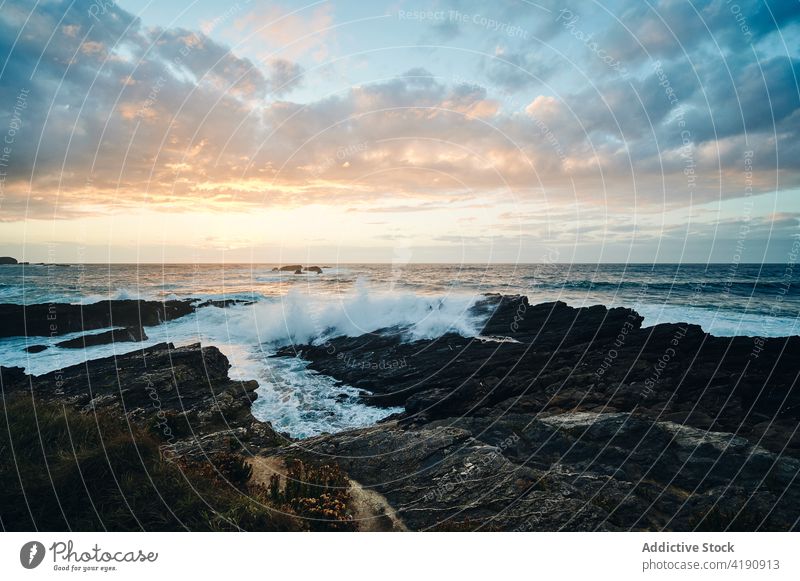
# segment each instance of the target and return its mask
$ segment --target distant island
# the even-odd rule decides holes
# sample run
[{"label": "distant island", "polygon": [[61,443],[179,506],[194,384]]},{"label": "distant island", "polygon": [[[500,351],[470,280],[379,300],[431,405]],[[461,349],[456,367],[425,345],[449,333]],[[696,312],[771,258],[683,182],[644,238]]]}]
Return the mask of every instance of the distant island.
[{"label": "distant island", "polygon": [[[2,256],[0,259],[0,265],[31,265],[32,263],[25,261],[18,261],[16,258],[8,256]],[[40,262],[38,263],[33,263],[33,265],[42,266],[61,266],[68,267],[71,265],[67,264],[45,263]]]},{"label": "distant island", "polygon": [[318,266],[312,266],[304,267],[301,265],[285,265],[287,266],[276,267],[272,268],[272,272],[291,272],[295,274],[303,274],[303,272],[313,272],[318,274],[322,274],[322,269]]}]

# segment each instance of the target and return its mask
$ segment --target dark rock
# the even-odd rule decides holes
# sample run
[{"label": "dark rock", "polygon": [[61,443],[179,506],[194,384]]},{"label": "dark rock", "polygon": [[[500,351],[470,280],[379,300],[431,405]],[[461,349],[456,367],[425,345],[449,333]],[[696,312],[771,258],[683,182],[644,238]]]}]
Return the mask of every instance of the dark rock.
[{"label": "dark rock", "polygon": [[151,301],[139,300],[109,300],[87,305],[79,305],[60,303],[30,305],[26,306],[15,304],[0,304],[0,319],[3,323],[0,327],[0,337],[19,336],[53,336],[117,326],[133,327],[150,326],[178,318],[193,312],[195,308],[190,300]]},{"label": "dark rock", "polygon": [[197,309],[210,306],[220,308],[227,308],[233,306],[252,305],[254,301],[238,299],[208,299],[196,305]]},{"label": "dark rock", "polygon": [[[742,507],[764,519],[761,529],[790,530],[800,514],[800,507],[781,495],[786,491],[798,499],[800,491],[793,483],[800,461],[765,451],[732,434],[707,432],[668,422],[650,422],[625,413],[606,414],[584,413],[554,415],[538,419],[524,414],[485,418],[468,417],[404,428],[394,423],[306,440],[282,449],[279,454],[325,463],[332,458],[358,482],[384,495],[410,529],[533,530],[693,530],[711,512],[735,514]],[[770,485],[764,486],[764,474],[770,472]]]},{"label": "dark rock", "polygon": [[48,347],[47,345],[43,345],[39,344],[40,345],[32,345],[30,346],[25,348],[25,351],[33,354],[41,352],[47,349]]},{"label": "dark rock", "polygon": [[24,389],[24,385],[29,376],[25,372],[23,368],[17,367],[6,367],[0,366],[0,386],[2,386],[4,390],[12,391],[15,389]]},{"label": "dark rock", "polygon": [[0,265],[14,265],[18,264],[18,262],[15,258],[11,257],[0,257]]},{"label": "dark rock", "polygon": [[476,312],[490,312],[491,314],[482,331],[482,335],[531,339],[535,338],[539,343],[566,340],[572,343],[601,340],[617,334],[623,325],[630,323],[629,330],[640,329],[643,318],[637,312],[623,308],[608,309],[601,305],[578,308],[569,307],[566,303],[560,301],[530,305],[527,297],[490,295],[474,307]]},{"label": "dark rock", "polygon": [[0,368],[5,395],[11,397],[24,393],[39,400],[60,402],[86,412],[97,409],[119,414],[126,419],[146,426],[177,454],[193,456],[252,445],[257,449],[287,442],[266,424],[255,420],[249,411],[259,383],[252,381],[235,381],[228,378],[229,361],[216,347],[202,347],[198,344],[175,348],[172,344],[163,343],[149,348],[114,357],[101,358],[36,377],[26,375],[20,368]]},{"label": "dark rock", "polygon": [[276,270],[283,272],[294,272],[300,270],[302,270],[302,265],[288,265],[280,267]]},{"label": "dark rock", "polygon": [[322,269],[318,266],[312,266],[304,268],[305,271],[309,272],[313,272],[318,274],[322,274]]},{"label": "dark rock", "polygon": [[56,346],[62,348],[73,348],[71,349],[124,342],[139,342],[147,339],[147,336],[142,326],[120,329],[116,329],[97,334],[89,334],[76,338],[56,343]]},{"label": "dark rock", "polygon": [[[408,528],[456,530],[794,530],[800,522],[800,488],[795,481],[800,465],[800,388],[795,384],[800,365],[793,354],[800,351],[799,337],[770,339],[713,337],[694,325],[670,324],[641,328],[642,317],[630,309],[572,308],[561,302],[531,306],[525,298],[494,295],[477,304],[476,313],[488,317],[480,338],[472,339],[450,334],[431,340],[404,342],[398,332],[332,339],[323,346],[293,346],[279,350],[279,356],[299,356],[309,361],[310,368],[365,391],[362,402],[383,406],[404,406],[405,412],[371,428],[322,436],[282,449],[279,453],[321,463],[335,460],[354,479],[384,495]],[[408,361],[404,366],[379,365],[388,361]]]},{"label": "dark rock", "polygon": [[[800,456],[800,436],[791,429],[800,423],[800,390],[795,381],[798,365],[792,353],[800,352],[800,337],[761,340],[744,337],[725,338],[706,335],[697,325],[667,324],[642,329],[640,315],[628,309],[572,308],[560,302],[531,306],[524,297],[491,297],[478,307],[490,314],[483,335],[512,335],[515,341],[478,340],[450,334],[428,341],[404,342],[399,334],[369,334],[354,338],[340,337],[318,346],[295,346],[279,350],[279,356],[299,355],[310,361],[311,368],[368,392],[362,399],[373,406],[406,406],[405,422],[423,421],[485,412],[494,408],[534,413],[546,410],[557,412],[612,410],[631,412],[656,419],[669,414],[696,428],[739,433],[749,438],[757,433],[764,447],[776,451],[784,446]],[[377,361],[407,361],[405,366],[373,365]]]},{"label": "dark rock", "polygon": [[303,274],[303,271],[300,269],[296,269],[298,270],[295,270],[293,274],[297,275],[298,274]]}]

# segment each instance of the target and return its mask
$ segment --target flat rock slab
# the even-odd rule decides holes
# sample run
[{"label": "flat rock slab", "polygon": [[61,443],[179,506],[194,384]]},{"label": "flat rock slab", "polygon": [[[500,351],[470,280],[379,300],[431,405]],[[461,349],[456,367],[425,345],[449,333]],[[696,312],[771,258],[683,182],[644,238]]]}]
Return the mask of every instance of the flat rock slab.
[{"label": "flat rock slab", "polygon": [[138,342],[148,339],[143,327],[138,327],[130,327],[122,329],[116,329],[101,333],[84,335],[84,336],[56,343],[56,346],[61,348],[78,349],[87,347],[125,342]]},{"label": "flat rock slab", "polygon": [[25,306],[16,304],[0,304],[0,337],[23,336],[55,336],[90,330],[122,326],[135,328],[154,325],[181,317],[194,312],[195,308],[192,300],[149,301],[141,300],[108,300],[86,305],[79,305],[63,303],[39,304]]}]

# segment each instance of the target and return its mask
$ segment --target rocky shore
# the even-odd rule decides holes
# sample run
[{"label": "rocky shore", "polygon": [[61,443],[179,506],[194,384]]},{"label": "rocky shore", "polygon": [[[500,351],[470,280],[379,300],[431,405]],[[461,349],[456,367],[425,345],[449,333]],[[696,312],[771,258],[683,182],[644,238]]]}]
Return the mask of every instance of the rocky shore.
[{"label": "rocky shore", "polygon": [[375,426],[293,442],[250,414],[257,383],[228,379],[228,361],[215,347],[159,345],[123,356],[92,361],[40,377],[28,376],[19,369],[0,368],[5,397],[32,396],[37,401],[67,405],[85,415],[100,411],[125,418],[157,435],[168,455],[204,464],[221,452],[239,454],[252,468],[251,485],[270,489],[276,499],[290,489],[301,465],[344,474],[345,496],[336,499],[337,510],[358,530],[796,530],[800,516],[800,392],[798,386],[800,339],[714,338],[695,326],[679,324],[642,328],[642,317],[629,309],[573,308],[561,303],[530,305],[524,296],[489,296],[474,308],[488,320],[477,339],[448,334],[434,340],[406,341],[402,328],[284,349],[277,356],[303,357],[313,369],[363,390],[363,402],[379,406],[402,406],[404,411]]},{"label": "rocky shore", "polygon": [[25,336],[42,336],[49,337],[116,326],[121,327],[139,328],[158,324],[165,321],[170,321],[194,312],[197,306],[193,300],[150,301],[146,300],[107,300],[90,304],[46,303],[29,305],[9,304],[0,304],[0,337]]},{"label": "rocky shore", "polygon": [[[364,401],[375,405],[404,406],[406,412],[379,427],[309,439],[280,453],[334,459],[357,481],[383,494],[410,529],[545,530],[756,530],[797,529],[800,515],[800,436],[800,389],[798,385],[800,339],[722,338],[706,335],[697,325],[673,324],[642,328],[642,317],[630,309],[597,307],[575,309],[559,302],[531,306],[525,297],[491,296],[475,308],[493,313],[477,340],[450,334],[435,340],[407,342],[400,330],[333,340],[322,346],[294,346],[279,353],[307,358],[313,369],[365,390]],[[402,360],[404,365],[379,365]]]},{"label": "rocky shore", "polygon": [[[36,337],[54,337],[76,333],[85,333],[78,337],[54,343],[57,347],[74,349],[121,342],[138,342],[148,339],[144,326],[153,326],[191,314],[200,308],[209,307],[226,308],[233,305],[251,304],[250,302],[237,299],[209,300],[199,302],[195,300],[170,300],[164,301],[120,299],[101,301],[92,304],[46,303],[28,305],[12,304],[0,304],[0,337],[28,336],[34,342]],[[48,346],[34,343],[25,350],[32,354],[46,350]],[[116,327],[99,333],[93,331]]]},{"label": "rocky shore", "polygon": [[228,376],[229,361],[215,346],[203,347],[198,344],[180,347],[163,343],[121,356],[98,359],[39,376],[26,375],[21,369],[0,367],[4,391],[7,396],[25,394],[40,402],[66,404],[84,413],[107,412],[138,425],[150,428],[162,441],[166,454],[201,455],[252,444],[256,449],[286,441],[273,432],[270,426],[254,419],[250,412],[251,403],[256,397],[257,381],[231,381]]}]

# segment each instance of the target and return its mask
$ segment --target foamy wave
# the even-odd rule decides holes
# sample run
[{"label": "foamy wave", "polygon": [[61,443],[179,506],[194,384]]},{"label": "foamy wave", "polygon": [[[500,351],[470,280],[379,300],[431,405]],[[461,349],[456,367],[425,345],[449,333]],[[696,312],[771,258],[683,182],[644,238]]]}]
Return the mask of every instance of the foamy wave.
[{"label": "foamy wave", "polygon": [[287,432],[294,437],[304,438],[332,432],[372,425],[390,414],[400,412],[403,408],[376,408],[358,402],[359,390],[342,384],[332,378],[309,370],[307,362],[296,358],[272,358],[264,359],[259,375],[255,376],[259,380],[258,398],[253,404],[252,413],[259,420],[271,422],[274,428],[281,432]]},{"label": "foamy wave", "polygon": [[206,308],[198,311],[197,316],[203,328],[210,330],[215,326],[230,338],[240,341],[278,345],[319,342],[335,336],[357,336],[382,329],[394,329],[410,340],[438,337],[450,331],[471,337],[478,332],[481,323],[469,311],[479,296],[470,294],[429,296],[408,292],[379,292],[369,290],[366,282],[360,281],[352,292],[343,296],[319,296],[293,289],[283,297],[253,304],[225,309]]}]

